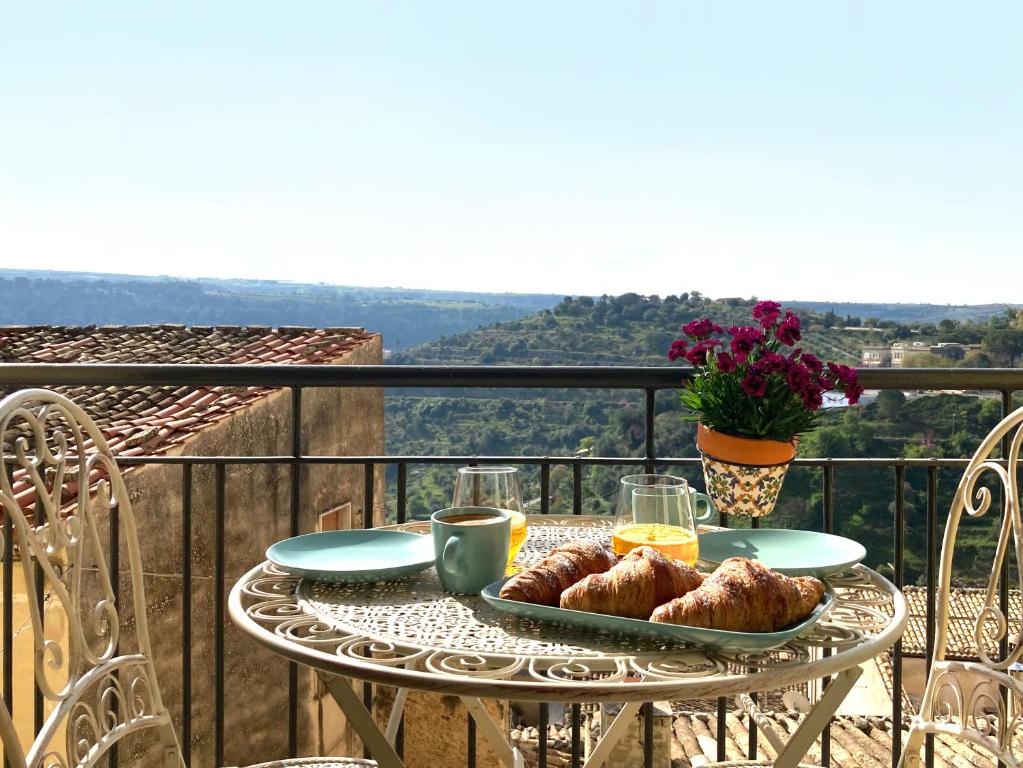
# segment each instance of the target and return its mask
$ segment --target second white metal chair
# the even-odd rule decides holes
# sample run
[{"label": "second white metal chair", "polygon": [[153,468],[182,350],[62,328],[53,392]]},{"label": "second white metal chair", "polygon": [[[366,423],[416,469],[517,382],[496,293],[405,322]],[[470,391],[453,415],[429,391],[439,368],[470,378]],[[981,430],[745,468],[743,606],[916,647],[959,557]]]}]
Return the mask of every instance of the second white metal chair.
[{"label": "second white metal chair", "polygon": [[[1011,548],[1015,562],[1009,561],[1017,600],[1023,587],[1023,536],[1019,491],[1019,462],[1023,433],[1023,407],[1003,419],[985,438],[967,466],[955,494],[944,533],[937,588],[937,620],[931,665],[918,716],[914,717],[900,765],[918,768],[921,761],[920,752],[927,734],[955,736],[1008,767],[1020,767],[1023,754],[1023,684],[1009,673],[1023,654],[1023,626],[1013,627],[999,605],[1001,575]],[[1001,494],[1001,519],[995,553],[981,611],[972,622],[975,662],[946,659],[953,561],[958,531],[964,515],[975,518],[985,515],[997,494]],[[1009,443],[1004,463],[993,457],[1004,440]],[[980,481],[989,478],[994,481],[994,492]],[[1003,654],[997,649],[1005,641],[1009,651]]]}]

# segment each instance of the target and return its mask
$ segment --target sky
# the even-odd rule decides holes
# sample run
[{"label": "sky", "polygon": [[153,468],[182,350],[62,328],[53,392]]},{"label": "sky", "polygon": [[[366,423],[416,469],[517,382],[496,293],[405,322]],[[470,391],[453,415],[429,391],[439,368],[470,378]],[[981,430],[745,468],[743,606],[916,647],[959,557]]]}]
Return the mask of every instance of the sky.
[{"label": "sky", "polygon": [[806,300],[962,303],[1023,301],[1023,4],[1016,2],[514,2],[323,2],[29,3],[0,0],[0,267],[267,279],[419,288],[571,294],[678,293]]}]

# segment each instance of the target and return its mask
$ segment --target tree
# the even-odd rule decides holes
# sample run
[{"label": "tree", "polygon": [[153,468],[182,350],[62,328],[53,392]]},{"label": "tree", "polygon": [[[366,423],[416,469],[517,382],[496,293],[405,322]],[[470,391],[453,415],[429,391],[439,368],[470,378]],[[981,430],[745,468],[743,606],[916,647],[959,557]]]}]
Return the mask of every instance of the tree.
[{"label": "tree", "polygon": [[896,421],[901,415],[906,399],[904,394],[901,390],[887,389],[879,392],[875,402],[882,417],[890,421]]},{"label": "tree", "polygon": [[982,344],[983,350],[989,353],[993,359],[1006,364],[1010,367],[1015,367],[1017,361],[1023,353],[1023,331],[1008,329],[998,329],[987,332]]},{"label": "tree", "polygon": [[910,368],[943,368],[952,366],[952,362],[947,358],[927,352],[913,352],[915,353],[906,355],[903,362],[903,367]]},{"label": "tree", "polygon": [[974,351],[967,354],[965,358],[957,364],[958,367],[975,368],[989,368],[994,367],[994,363],[989,355],[981,351]]}]

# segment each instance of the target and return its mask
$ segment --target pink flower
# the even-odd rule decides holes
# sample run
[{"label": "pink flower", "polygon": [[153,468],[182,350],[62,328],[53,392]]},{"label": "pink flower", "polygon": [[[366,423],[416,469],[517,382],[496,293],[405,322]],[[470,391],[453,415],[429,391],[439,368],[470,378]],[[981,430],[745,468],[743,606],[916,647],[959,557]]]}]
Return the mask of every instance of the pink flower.
[{"label": "pink flower", "polygon": [[677,339],[672,342],[671,346],[667,354],[669,360],[674,361],[681,357],[685,354],[688,344],[687,340],[681,339]]},{"label": "pink flower", "polygon": [[765,338],[762,331],[751,326],[737,327],[732,326],[727,331],[734,337],[730,343],[730,348],[738,363],[744,363],[757,344],[762,344]]},{"label": "pink flower", "polygon": [[811,380],[811,374],[809,369],[804,365],[790,359],[790,365],[787,372],[786,381],[789,388],[792,392],[801,395]]},{"label": "pink flower", "polygon": [[735,360],[728,352],[720,352],[717,356],[717,369],[722,372],[727,373],[735,372],[737,365]]},{"label": "pink flower", "polygon": [[762,327],[766,330],[771,328],[777,320],[780,314],[781,305],[777,302],[771,301],[762,301],[756,304],[752,312],[753,318],[759,322]]},{"label": "pink flower", "polygon": [[864,393],[864,388],[856,382],[847,385],[845,392],[845,396],[850,405],[855,405],[859,402],[860,396]]},{"label": "pink flower", "polygon": [[842,364],[828,363],[828,367],[832,375],[836,380],[837,387],[844,393],[850,405],[856,405],[865,389],[858,383],[858,375],[856,371],[850,367]]},{"label": "pink flower", "polygon": [[745,376],[741,384],[742,389],[751,397],[763,397],[766,392],[767,381],[764,377],[758,374],[751,372]]},{"label": "pink flower", "polygon": [[823,369],[823,363],[815,356],[809,353],[801,354],[801,360],[813,373],[820,373]]},{"label": "pink flower", "polygon": [[850,367],[842,364],[832,363],[828,363],[828,369],[836,379],[839,385],[846,387],[850,385],[856,385],[858,377],[856,371]]},{"label": "pink flower", "polygon": [[756,365],[765,373],[768,374],[784,372],[788,369],[789,363],[786,357],[777,353],[768,351],[758,360]]},{"label": "pink flower", "polygon": [[686,360],[695,366],[700,365],[706,365],[708,353],[716,346],[722,345],[719,340],[705,340],[697,343],[685,353]]},{"label": "pink flower", "polygon": [[819,409],[823,402],[821,391],[815,384],[811,383],[802,391],[801,396],[805,407],[811,411],[815,411]]},{"label": "pink flower", "polygon": [[708,338],[713,333],[722,333],[722,327],[705,318],[692,321],[681,327],[682,332],[694,340],[702,340]]},{"label": "pink flower", "polygon": [[777,328],[776,335],[779,341],[786,346],[793,346],[795,342],[801,340],[801,333],[800,329],[801,325],[799,317],[792,314],[790,311],[786,311],[785,318]]}]

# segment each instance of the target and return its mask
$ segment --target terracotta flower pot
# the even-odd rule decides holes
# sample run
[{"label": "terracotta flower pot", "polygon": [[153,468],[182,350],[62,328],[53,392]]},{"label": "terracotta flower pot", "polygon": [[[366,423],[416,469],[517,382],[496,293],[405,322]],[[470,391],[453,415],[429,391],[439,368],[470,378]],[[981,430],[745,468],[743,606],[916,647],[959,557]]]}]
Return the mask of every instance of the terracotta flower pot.
[{"label": "terracotta flower pot", "polygon": [[703,424],[698,424],[697,444],[702,456],[706,487],[718,510],[725,513],[760,517],[769,514],[775,506],[789,464],[795,456],[795,443],[763,439],[737,437],[706,428]]}]

